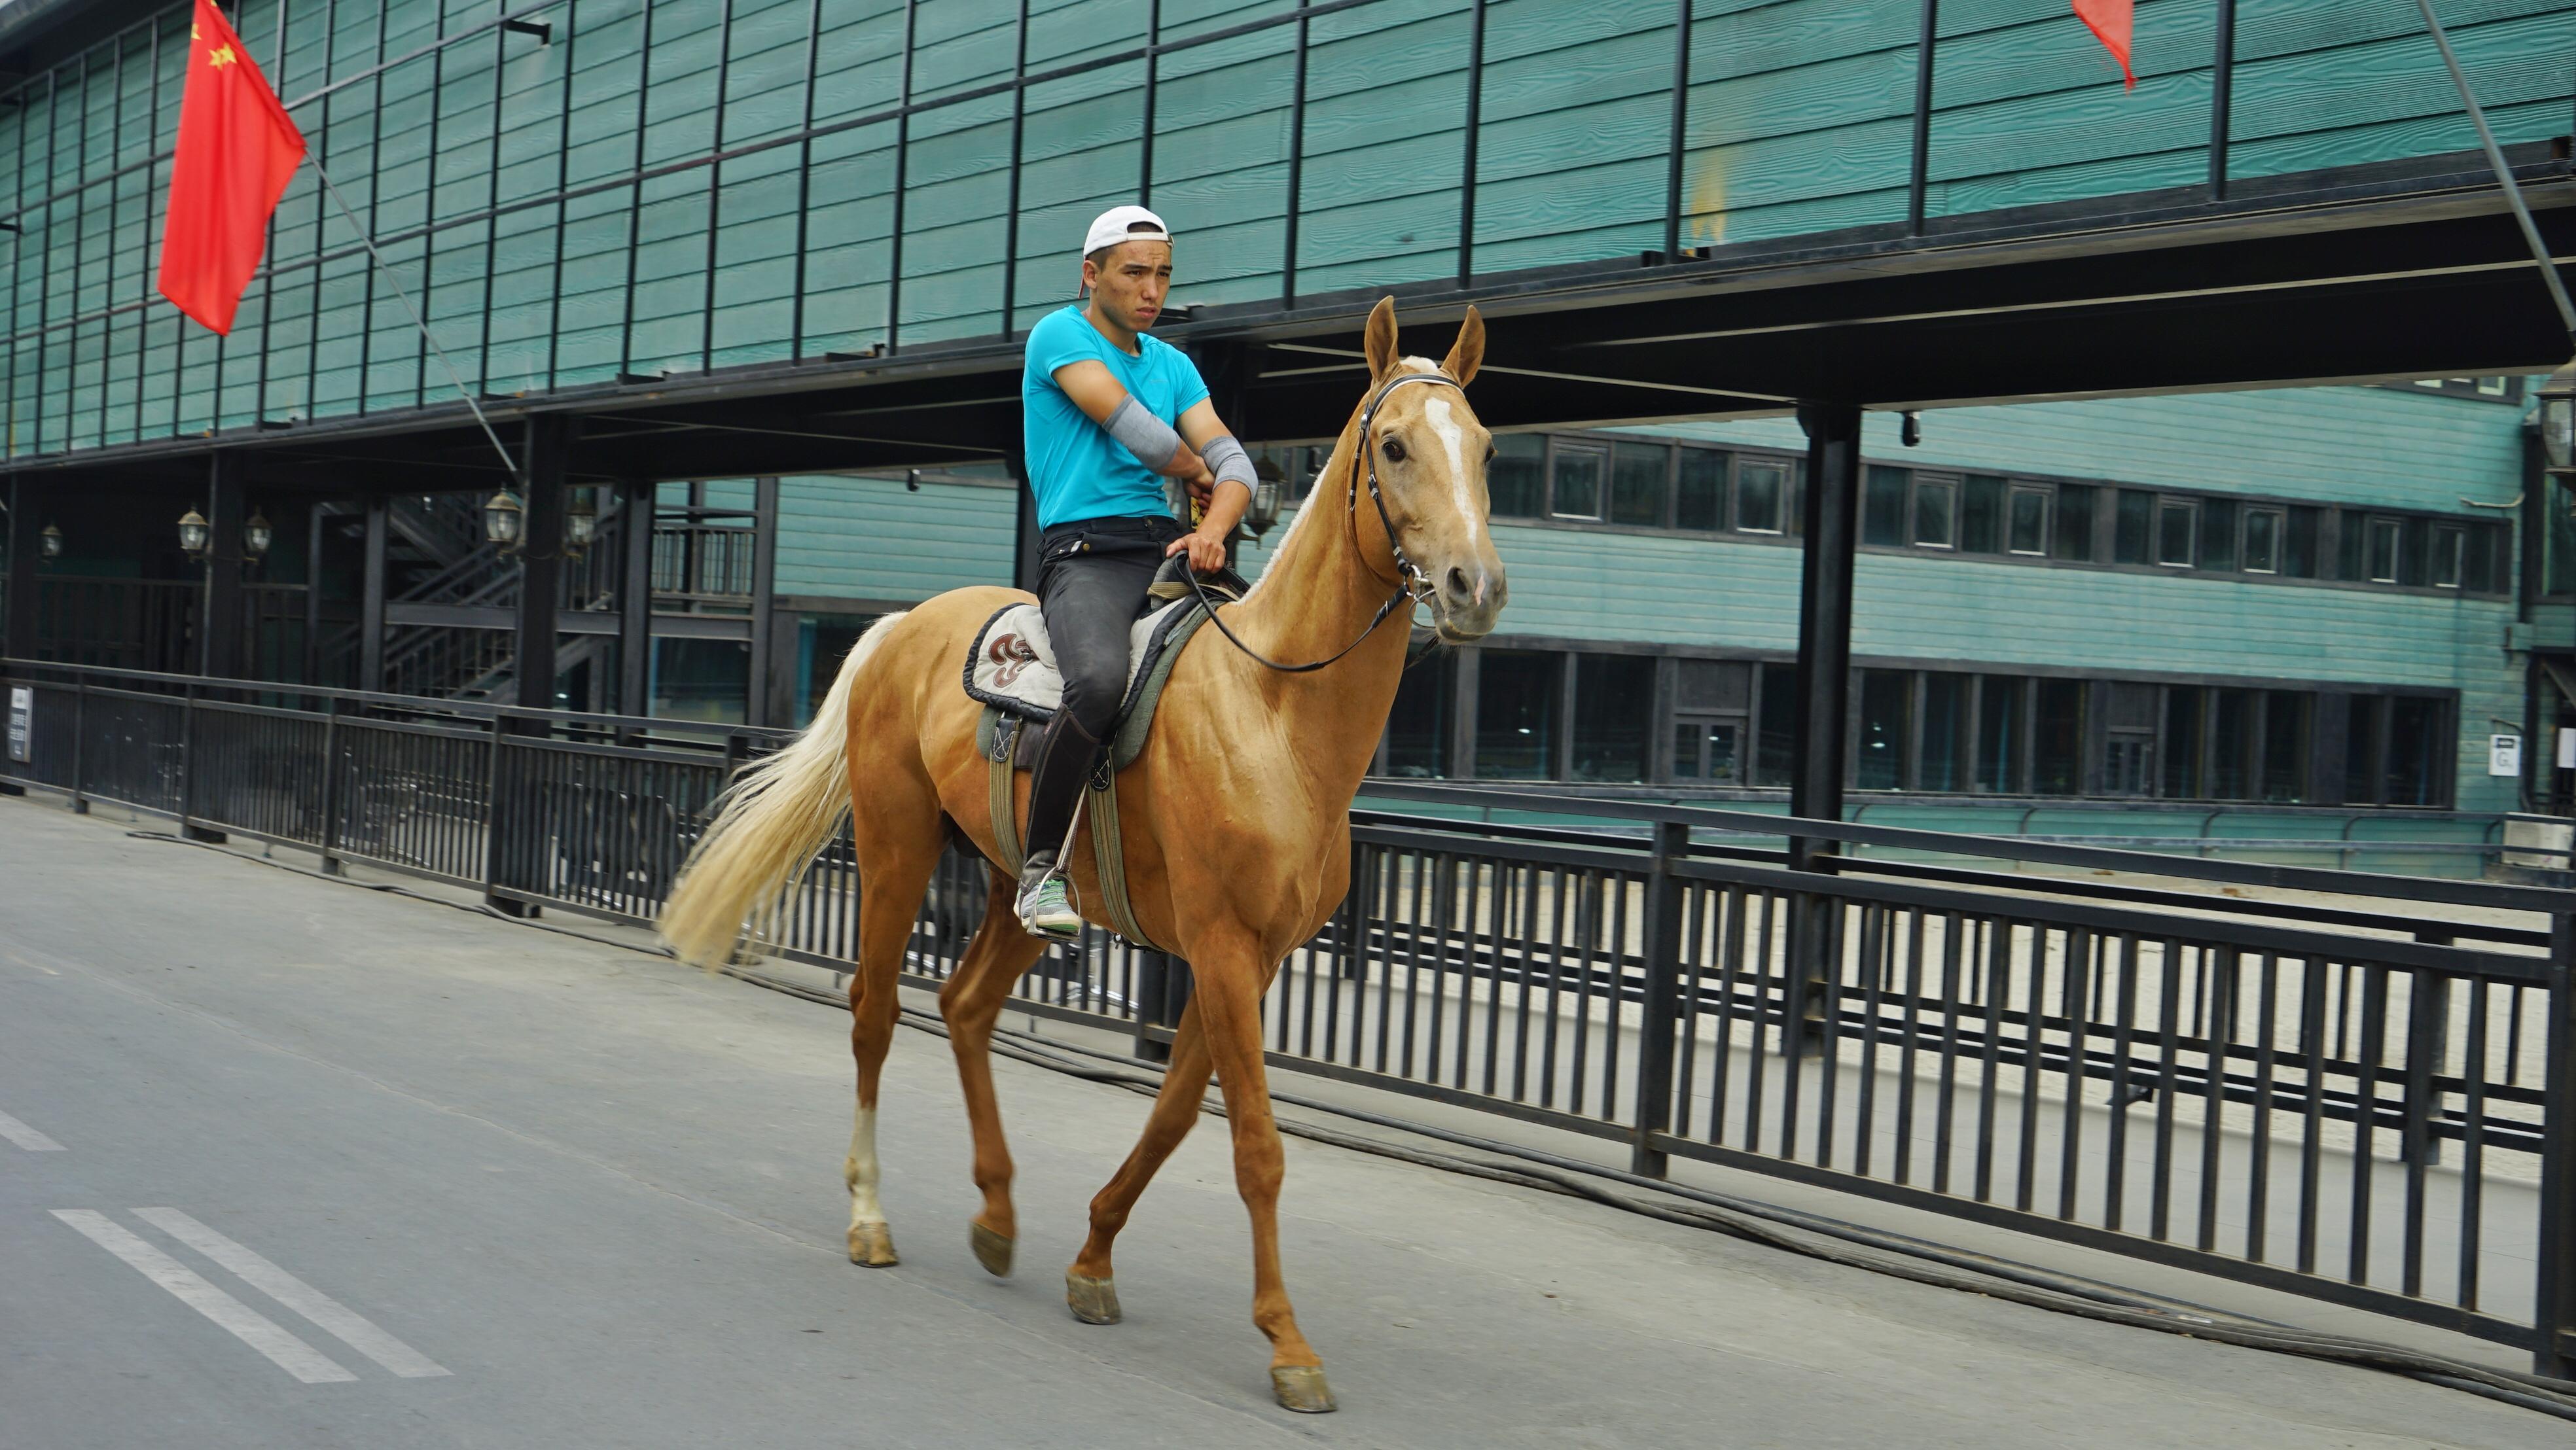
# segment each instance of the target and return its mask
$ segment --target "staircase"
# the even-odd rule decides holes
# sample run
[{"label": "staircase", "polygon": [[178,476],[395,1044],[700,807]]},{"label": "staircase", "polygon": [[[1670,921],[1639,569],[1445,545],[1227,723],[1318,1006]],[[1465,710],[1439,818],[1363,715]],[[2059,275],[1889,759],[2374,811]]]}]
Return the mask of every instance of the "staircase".
[{"label": "staircase", "polygon": [[[516,611],[520,598],[521,573],[518,562],[485,540],[479,499],[469,494],[398,496],[387,510],[386,603]],[[519,704],[514,634],[511,630],[449,624],[389,624],[383,646],[383,689],[390,693],[508,704]],[[361,643],[360,627],[352,625],[326,645],[326,678],[356,680]],[[569,608],[596,608],[608,601],[588,570],[577,567],[565,570]],[[557,672],[570,671],[600,652],[601,636],[577,635],[560,642]],[[622,521],[613,505],[604,518],[594,556],[604,554]],[[551,699],[531,703],[551,707]]]}]

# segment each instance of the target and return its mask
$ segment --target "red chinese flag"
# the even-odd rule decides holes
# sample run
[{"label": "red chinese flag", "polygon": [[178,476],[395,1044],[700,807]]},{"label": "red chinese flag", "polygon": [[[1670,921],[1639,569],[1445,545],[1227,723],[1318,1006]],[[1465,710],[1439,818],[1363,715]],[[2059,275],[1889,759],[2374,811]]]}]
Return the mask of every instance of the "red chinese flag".
[{"label": "red chinese flag", "polygon": [[306,150],[306,143],[213,0],[195,0],[188,63],[167,210],[158,290],[189,316],[218,333],[229,333],[240,298],[262,257],[268,220]]},{"label": "red chinese flag", "polygon": [[2133,0],[2072,0],[2073,11],[2117,61],[2130,88],[2134,88],[2136,82],[2131,67],[2131,49],[2133,22]]}]

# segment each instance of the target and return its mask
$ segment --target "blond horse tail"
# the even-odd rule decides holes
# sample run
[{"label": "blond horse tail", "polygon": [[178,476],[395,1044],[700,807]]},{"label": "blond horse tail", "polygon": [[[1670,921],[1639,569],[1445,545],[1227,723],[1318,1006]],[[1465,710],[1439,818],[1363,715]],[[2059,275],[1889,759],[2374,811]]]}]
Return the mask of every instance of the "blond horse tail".
[{"label": "blond horse tail", "polygon": [[785,898],[852,810],[848,766],[848,729],[854,681],[902,613],[882,617],[853,647],[810,724],[789,745],[743,769],[715,804],[715,817],[693,850],[655,926],[682,960],[713,968],[725,963],[746,927],[757,937],[769,928]]}]

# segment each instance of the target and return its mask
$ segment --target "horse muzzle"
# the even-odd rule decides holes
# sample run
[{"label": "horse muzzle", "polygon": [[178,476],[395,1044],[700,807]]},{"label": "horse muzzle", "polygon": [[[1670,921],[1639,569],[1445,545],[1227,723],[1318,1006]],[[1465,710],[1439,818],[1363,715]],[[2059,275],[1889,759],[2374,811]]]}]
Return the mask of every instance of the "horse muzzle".
[{"label": "horse muzzle", "polygon": [[1498,561],[1470,561],[1444,566],[1433,572],[1432,599],[1435,631],[1445,642],[1460,643],[1476,640],[1491,632],[1508,596],[1508,583]]}]

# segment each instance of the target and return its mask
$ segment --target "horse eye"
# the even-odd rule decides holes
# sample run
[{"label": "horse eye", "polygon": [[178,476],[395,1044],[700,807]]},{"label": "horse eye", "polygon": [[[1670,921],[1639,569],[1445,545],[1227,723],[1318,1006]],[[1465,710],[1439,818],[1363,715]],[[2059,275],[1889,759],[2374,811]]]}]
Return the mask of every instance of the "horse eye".
[{"label": "horse eye", "polygon": [[1389,462],[1402,462],[1406,456],[1406,452],[1400,441],[1389,437],[1382,443],[1382,451]]}]

